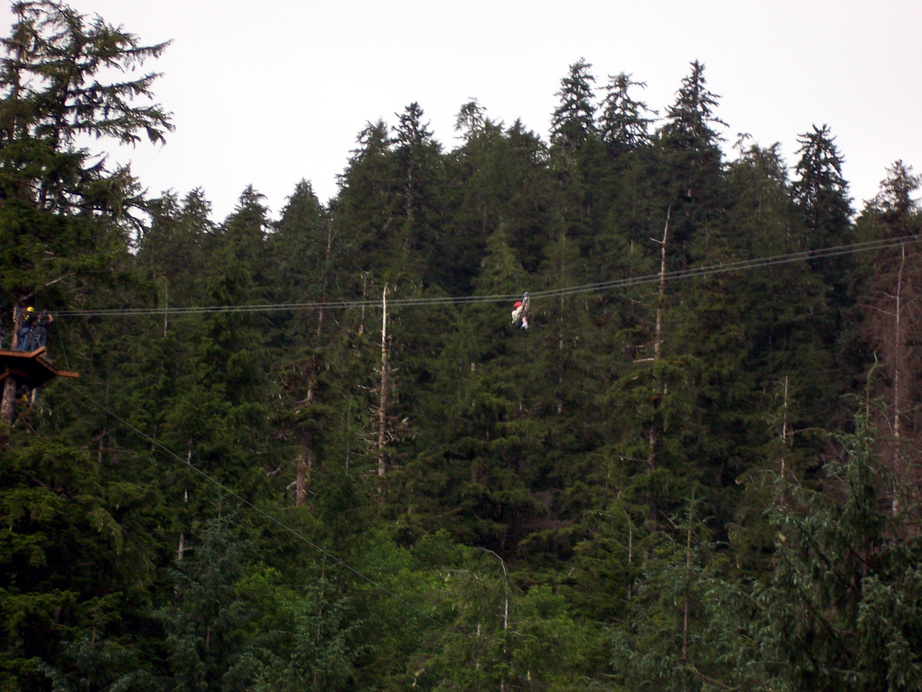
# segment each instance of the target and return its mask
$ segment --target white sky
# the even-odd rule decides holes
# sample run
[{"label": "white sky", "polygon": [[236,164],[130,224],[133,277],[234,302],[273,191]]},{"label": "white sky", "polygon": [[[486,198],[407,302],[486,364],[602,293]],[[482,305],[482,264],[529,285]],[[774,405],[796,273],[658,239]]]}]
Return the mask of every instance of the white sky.
[{"label": "white sky", "polygon": [[[148,68],[165,73],[155,86],[158,101],[173,114],[176,128],[163,148],[146,144],[113,157],[132,160],[133,171],[152,195],[171,188],[181,195],[196,187],[203,188],[219,223],[232,211],[243,188],[252,183],[276,218],[300,179],[308,179],[324,203],[337,193],[336,176],[344,170],[360,129],[380,117],[393,126],[406,105],[417,100],[437,139],[448,151],[459,144],[453,128],[459,106],[476,97],[491,118],[510,124],[517,118],[545,138],[562,77],[581,56],[592,64],[599,95],[608,75],[626,72],[649,86],[633,95],[661,112],[671,102],[693,59],[704,62],[709,89],[721,97],[717,115],[729,125],[724,149],[728,155],[739,131],[765,147],[780,141],[790,167],[796,161],[797,135],[828,123],[845,160],[844,172],[857,208],[876,193],[889,165],[899,158],[922,174],[922,2],[918,0],[698,0],[260,0],[70,0],[70,6],[122,26],[148,44],[173,39],[173,46]],[[11,19],[7,3],[0,10],[0,28],[6,35]]]}]

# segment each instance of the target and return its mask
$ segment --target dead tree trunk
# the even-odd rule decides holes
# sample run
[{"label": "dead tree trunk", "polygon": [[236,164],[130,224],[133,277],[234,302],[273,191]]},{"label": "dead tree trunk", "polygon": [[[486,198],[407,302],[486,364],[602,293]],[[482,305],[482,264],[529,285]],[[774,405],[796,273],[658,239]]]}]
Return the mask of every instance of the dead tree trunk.
[{"label": "dead tree trunk", "polygon": [[[10,372],[3,381],[2,400],[0,403],[0,416],[11,428],[15,417],[15,401],[19,383],[17,377]],[[17,350],[19,343],[19,334],[22,316],[17,305],[13,310],[13,321],[12,350]]]},{"label": "dead tree trunk", "polygon": [[657,304],[655,328],[654,353],[654,361],[659,361],[661,357],[662,347],[662,314],[665,290],[666,259],[667,253],[666,248],[671,208],[667,210],[667,214],[662,241],[659,241],[661,246],[661,263]]},{"label": "dead tree trunk", "polygon": [[786,461],[785,454],[788,444],[788,422],[789,388],[789,377],[785,375],[783,386],[782,420],[781,431],[781,437],[782,449],[780,475],[783,480],[786,470]]},{"label": "dead tree trunk", "polygon": [[902,404],[901,376],[903,369],[903,337],[901,319],[903,276],[906,259],[906,250],[905,243],[901,243],[901,253],[894,296],[894,332],[893,336],[894,364],[892,403],[892,426],[894,439],[892,457],[892,469],[891,476],[893,485],[892,490],[891,511],[894,516],[898,515],[900,507],[899,496],[900,482],[902,474],[902,452],[901,448],[902,418],[901,410]]},{"label": "dead tree trunk", "polygon": [[17,305],[13,310],[13,331],[11,343],[12,345],[12,350],[18,350],[20,337],[20,331],[22,320],[22,314]]},{"label": "dead tree trunk", "polygon": [[[671,211],[671,207],[667,212],[662,241],[658,241],[661,246],[661,264],[659,278],[659,285],[656,310],[653,357],[654,377],[656,377],[656,367],[662,357],[662,346],[663,342],[662,331],[662,317],[665,294],[665,284],[668,229]],[[655,417],[651,423],[648,436],[649,451],[646,465],[651,469],[655,468],[659,431],[657,421]],[[659,394],[660,400],[665,394],[665,384]]]},{"label": "dead tree trunk", "polygon": [[364,333],[365,315],[365,304],[367,296],[367,285],[368,275],[367,271],[362,273],[363,281],[362,293],[361,316],[358,334],[361,335]]},{"label": "dead tree trunk", "polygon": [[324,322],[324,304],[329,283],[329,269],[331,258],[333,237],[331,220],[327,220],[327,234],[325,251],[324,266],[322,277],[320,300],[321,304],[319,308],[316,335],[318,338],[321,336]]},{"label": "dead tree trunk", "polygon": [[691,569],[692,527],[694,499],[693,497],[689,508],[687,532],[685,570],[685,579],[683,599],[683,615],[682,648],[681,659],[683,664],[687,662],[688,648],[689,616],[690,607]]},{"label": "dead tree trunk", "polygon": [[[185,539],[185,533],[181,530],[179,537],[177,552],[177,561],[182,562],[186,548]],[[183,503],[187,508],[189,501],[189,491],[187,487],[184,491]],[[192,452],[191,441],[190,446],[187,451],[187,465],[191,465],[191,458]]]},{"label": "dead tree trunk", "polygon": [[382,298],[381,356],[380,375],[379,406],[377,413],[378,424],[377,443],[378,476],[383,479],[386,469],[386,461],[385,448],[387,440],[387,406],[388,372],[387,327],[387,305],[386,300],[388,288],[385,283]]},{"label": "dead tree trunk", "polygon": [[167,278],[163,276],[164,286],[164,308],[163,331],[163,339],[166,340],[168,333],[168,324],[169,302],[169,297],[168,290],[169,282]]},{"label": "dead tree trunk", "polygon": [[3,380],[2,401],[0,404],[0,416],[9,426],[13,425],[15,413],[15,399],[17,388],[17,383],[14,375],[10,374]]},{"label": "dead tree trunk", "polygon": [[301,446],[296,467],[295,492],[295,503],[296,507],[301,507],[307,502],[307,491],[309,479],[313,464],[313,436],[311,431],[305,431],[301,436]]}]

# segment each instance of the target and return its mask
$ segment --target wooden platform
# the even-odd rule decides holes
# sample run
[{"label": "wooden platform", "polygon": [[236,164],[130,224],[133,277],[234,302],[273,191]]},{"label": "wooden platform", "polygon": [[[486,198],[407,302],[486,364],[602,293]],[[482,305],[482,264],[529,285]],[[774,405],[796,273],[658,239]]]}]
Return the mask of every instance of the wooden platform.
[{"label": "wooden platform", "polygon": [[6,350],[0,350],[0,384],[9,376],[15,376],[20,383],[34,389],[44,384],[55,377],[63,377],[78,378],[78,373],[59,370],[46,358],[46,347],[41,347],[33,351],[29,352]]}]

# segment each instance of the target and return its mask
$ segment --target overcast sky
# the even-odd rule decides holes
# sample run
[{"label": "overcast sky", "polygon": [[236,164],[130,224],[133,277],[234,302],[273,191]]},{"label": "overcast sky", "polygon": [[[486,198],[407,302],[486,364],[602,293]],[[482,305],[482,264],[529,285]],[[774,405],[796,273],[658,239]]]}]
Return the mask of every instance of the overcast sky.
[{"label": "overcast sky", "polygon": [[[148,67],[164,74],[154,87],[159,101],[173,114],[176,128],[163,148],[145,144],[114,157],[132,160],[133,171],[152,196],[170,188],[181,195],[200,186],[213,205],[214,221],[222,221],[233,209],[243,189],[252,183],[276,218],[300,179],[309,180],[324,203],[337,193],[336,175],[342,173],[364,125],[381,117],[391,126],[408,103],[418,101],[436,138],[447,151],[459,145],[453,127],[460,106],[475,97],[491,118],[510,124],[517,119],[545,138],[559,87],[571,64],[582,58],[591,64],[599,92],[609,76],[625,71],[648,86],[633,95],[659,111],[671,104],[691,61],[703,61],[709,89],[721,97],[716,115],[727,123],[725,150],[730,156],[738,133],[745,132],[764,147],[779,141],[790,167],[796,162],[797,137],[815,125],[828,124],[845,161],[844,172],[857,208],[876,193],[889,165],[899,158],[922,173],[922,0],[776,0],[756,3],[743,0],[527,0],[70,0],[71,7],[121,26],[148,44],[173,40],[163,57]],[[11,23],[8,0],[3,7],[4,35]]]}]

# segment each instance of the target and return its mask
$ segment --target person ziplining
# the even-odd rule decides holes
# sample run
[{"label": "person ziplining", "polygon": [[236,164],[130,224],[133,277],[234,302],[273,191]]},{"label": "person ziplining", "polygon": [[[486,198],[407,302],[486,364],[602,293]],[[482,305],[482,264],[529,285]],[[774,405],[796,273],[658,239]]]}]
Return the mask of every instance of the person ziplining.
[{"label": "person ziplining", "polygon": [[529,303],[529,296],[528,291],[524,292],[522,300],[514,303],[513,310],[511,314],[513,327],[517,325],[522,329],[527,330],[529,327],[528,317]]}]

